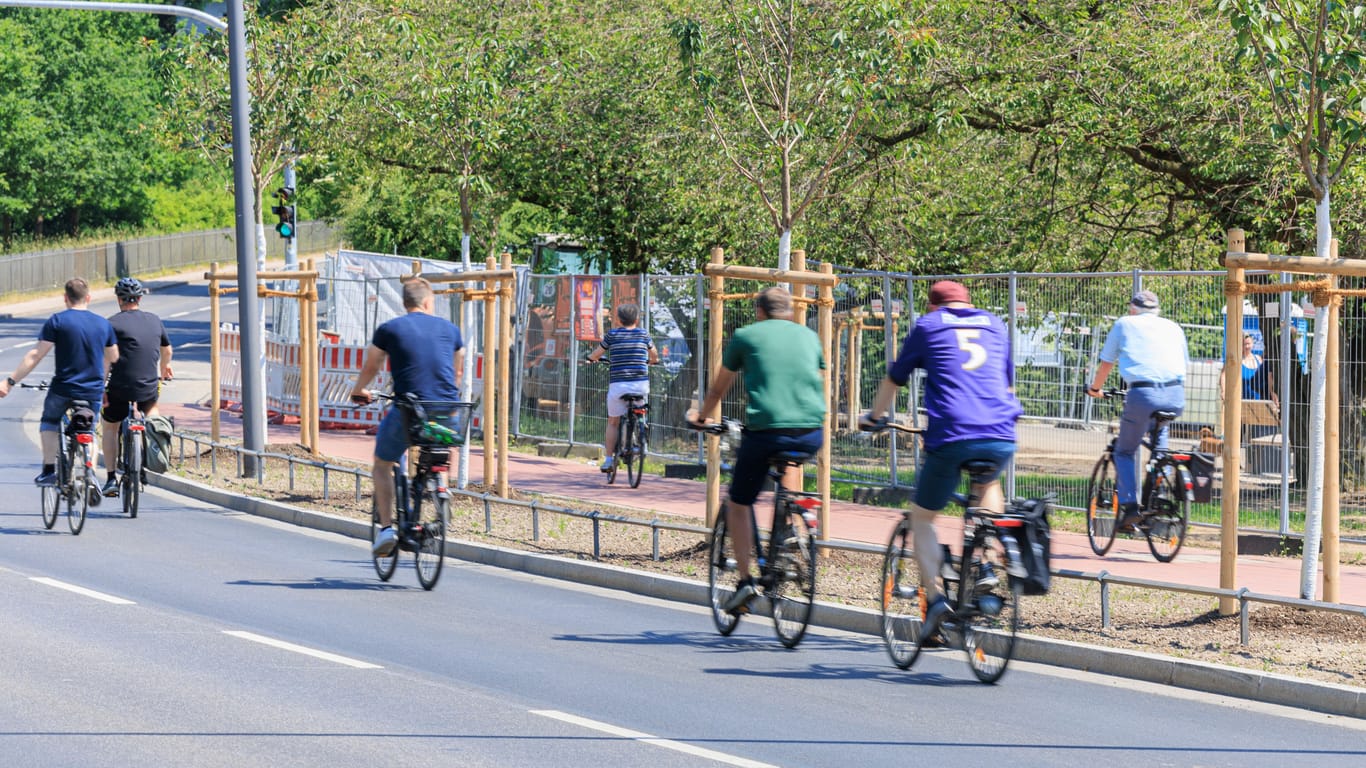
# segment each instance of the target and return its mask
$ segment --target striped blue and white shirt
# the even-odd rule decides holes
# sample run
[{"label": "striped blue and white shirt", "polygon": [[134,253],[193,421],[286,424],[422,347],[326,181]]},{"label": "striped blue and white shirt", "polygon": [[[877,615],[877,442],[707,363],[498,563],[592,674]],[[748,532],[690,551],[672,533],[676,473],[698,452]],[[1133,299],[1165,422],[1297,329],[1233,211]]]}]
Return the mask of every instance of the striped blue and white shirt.
[{"label": "striped blue and white shirt", "polygon": [[618,327],[608,331],[600,343],[601,348],[605,350],[610,362],[610,382],[622,382],[649,381],[648,368],[649,353],[654,347],[652,339],[646,331],[638,327],[626,328]]}]

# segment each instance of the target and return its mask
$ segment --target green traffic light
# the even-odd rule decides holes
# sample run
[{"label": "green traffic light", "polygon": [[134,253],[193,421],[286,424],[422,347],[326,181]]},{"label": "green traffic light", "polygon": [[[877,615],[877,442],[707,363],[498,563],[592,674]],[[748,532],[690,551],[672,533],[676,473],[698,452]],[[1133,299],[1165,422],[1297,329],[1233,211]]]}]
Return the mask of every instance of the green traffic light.
[{"label": "green traffic light", "polygon": [[277,231],[282,238],[292,238],[294,235],[294,228],[292,223],[282,222],[276,226]]}]

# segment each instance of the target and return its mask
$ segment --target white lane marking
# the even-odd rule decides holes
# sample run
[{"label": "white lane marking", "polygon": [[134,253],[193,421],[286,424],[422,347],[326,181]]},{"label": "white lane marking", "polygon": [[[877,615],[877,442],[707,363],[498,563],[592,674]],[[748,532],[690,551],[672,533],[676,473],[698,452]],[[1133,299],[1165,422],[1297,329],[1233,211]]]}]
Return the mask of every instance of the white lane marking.
[{"label": "white lane marking", "polygon": [[620,737],[630,739],[726,764],[746,768],[777,768],[771,764],[760,762],[723,753],[672,740],[666,739],[554,710],[530,710],[531,714],[542,716]]},{"label": "white lane marking", "polygon": [[198,347],[206,347],[210,345],[208,342],[194,342],[180,345],[176,348],[184,350],[183,349]]},{"label": "white lane marking", "polygon": [[382,669],[382,666],[283,641],[244,631],[224,630],[224,634],[285,650],[310,656],[359,669]]},{"label": "white lane marking", "polygon": [[24,348],[36,345],[37,341],[35,340],[18,344],[5,348],[4,352],[7,351],[14,350]]},{"label": "white lane marking", "polygon": [[166,316],[166,319],[173,319],[186,316],[197,313],[207,311],[206,309],[193,309],[171,314]]},{"label": "white lane marking", "polygon": [[106,594],[46,577],[30,577],[30,580],[99,600],[118,605],[136,605],[134,601]]}]

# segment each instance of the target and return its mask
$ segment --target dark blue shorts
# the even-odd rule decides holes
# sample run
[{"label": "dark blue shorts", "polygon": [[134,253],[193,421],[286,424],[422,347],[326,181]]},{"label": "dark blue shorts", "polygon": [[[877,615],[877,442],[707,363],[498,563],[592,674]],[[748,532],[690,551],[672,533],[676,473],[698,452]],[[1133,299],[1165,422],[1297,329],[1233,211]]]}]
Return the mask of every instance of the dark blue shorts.
[{"label": "dark blue shorts", "polygon": [[992,461],[998,465],[998,472],[985,480],[993,480],[1007,465],[1016,452],[1015,442],[993,439],[959,441],[945,444],[932,451],[925,451],[924,459],[916,478],[915,505],[927,510],[940,511],[945,507],[960,484],[962,463],[974,460]]},{"label": "dark blue shorts", "polygon": [[[60,431],[61,420],[65,412],[73,400],[82,398],[69,398],[49,391],[45,398],[43,410],[40,420],[40,432],[56,432]],[[101,408],[100,397],[88,401],[95,416],[95,420],[98,421]]]},{"label": "dark blue shorts", "polygon": [[741,505],[752,505],[761,491],[770,466],[769,459],[775,454],[788,451],[814,454],[821,449],[824,440],[823,429],[816,429],[798,434],[789,434],[789,430],[773,431],[746,431],[738,448],[729,489],[729,500]]}]

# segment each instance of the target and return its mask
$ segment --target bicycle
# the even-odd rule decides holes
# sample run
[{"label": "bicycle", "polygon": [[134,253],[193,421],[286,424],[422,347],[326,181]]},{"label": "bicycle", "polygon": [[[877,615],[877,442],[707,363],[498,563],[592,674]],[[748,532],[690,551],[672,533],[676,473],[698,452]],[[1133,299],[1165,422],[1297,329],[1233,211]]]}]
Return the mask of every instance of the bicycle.
[{"label": "bicycle", "polygon": [[[401,551],[413,552],[419,582],[425,591],[433,589],[439,579],[445,557],[446,541],[445,535],[450,525],[450,495],[444,479],[449,467],[451,449],[467,443],[474,402],[424,401],[382,393],[372,393],[375,398],[387,401],[403,411],[410,440],[418,450],[418,458],[411,478],[405,473],[409,458],[406,451],[394,469],[395,493],[394,529],[398,538],[398,545],[388,556],[372,556],[374,568],[381,581],[388,582],[395,572]],[[380,530],[378,508],[371,510],[371,543],[375,542]],[[424,506],[423,499],[429,499],[431,503]]]},{"label": "bicycle", "polygon": [[[802,640],[809,626],[816,593],[817,549],[815,540],[819,533],[819,514],[822,503],[818,494],[788,489],[781,484],[786,470],[802,466],[816,455],[797,452],[780,452],[771,457],[768,476],[775,484],[773,522],[766,553],[760,538],[756,517],[751,506],[751,526],[760,576],[756,583],[763,597],[768,598],[776,635],[783,646],[793,648]],[[723,509],[714,524],[709,544],[709,597],[713,621],[720,634],[727,637],[734,631],[747,608],[728,613],[723,607],[734,594],[738,568]],[[723,418],[719,423],[700,425],[688,423],[689,428],[727,437],[722,448],[738,445],[741,431],[740,422]]]},{"label": "bicycle", "polygon": [[[1190,467],[1191,455],[1157,448],[1160,431],[1178,416],[1174,411],[1157,411],[1152,414],[1153,423],[1142,443],[1150,452],[1139,497],[1139,520],[1134,530],[1143,534],[1155,559],[1165,563],[1173,561],[1183,545],[1189,525],[1189,509],[1193,496],[1193,478]],[[1109,552],[1117,535],[1121,509],[1116,491],[1113,453],[1117,437],[1113,437],[1098,459],[1088,482],[1086,515],[1088,540],[1093,551],[1101,557]],[[1126,398],[1125,390],[1107,389],[1102,392],[1103,398]]]},{"label": "bicycle", "polygon": [[[649,408],[647,396],[627,392],[619,397],[626,405],[626,414],[619,420],[616,448],[612,465],[609,469],[603,470],[607,477],[607,484],[614,484],[619,468],[624,464],[626,468],[628,481],[632,488],[638,488],[643,476],[644,463],[647,452],[648,424],[648,412]],[[582,365],[591,365],[593,361],[581,360]],[[598,362],[609,363],[608,358],[601,358]]]},{"label": "bicycle", "polygon": [[[56,463],[57,481],[55,486],[40,487],[42,517],[45,528],[51,530],[55,525],[62,502],[66,503],[68,526],[72,535],[79,535],[83,529],[89,506],[98,506],[102,497],[95,477],[94,464],[94,445],[95,441],[94,412],[90,402],[83,400],[71,400],[62,417],[60,427],[61,444]],[[41,382],[37,384],[19,384],[24,388],[47,391],[51,382]]]},{"label": "bicycle", "polygon": [[133,519],[137,517],[141,490],[146,481],[143,459],[146,448],[146,419],[135,401],[129,401],[128,412],[119,425],[119,437],[120,453],[117,467],[120,473],[119,486],[123,512]]},{"label": "bicycle", "polygon": [[[1000,515],[976,505],[976,496],[955,493],[950,500],[965,511],[961,556],[953,556],[948,545],[943,543],[943,564],[937,577],[952,610],[941,626],[942,635],[926,636],[921,631],[928,606],[910,544],[913,538],[910,515],[905,513],[893,530],[883,557],[880,603],[882,633],[891,660],[900,669],[910,669],[924,648],[947,645],[964,649],[970,669],[981,682],[989,684],[999,681],[1013,656],[1019,624],[1019,605],[1023,592],[1022,579],[1029,575],[1020,555],[1017,531],[1025,525],[1025,517],[1017,512],[1017,501],[1011,501]],[[969,460],[960,466],[974,485],[996,474],[999,468],[993,461]],[[916,434],[923,430],[884,420],[867,431],[895,430]],[[973,584],[973,589],[963,590],[962,584]],[[998,573],[1006,573],[1004,582]]]}]

